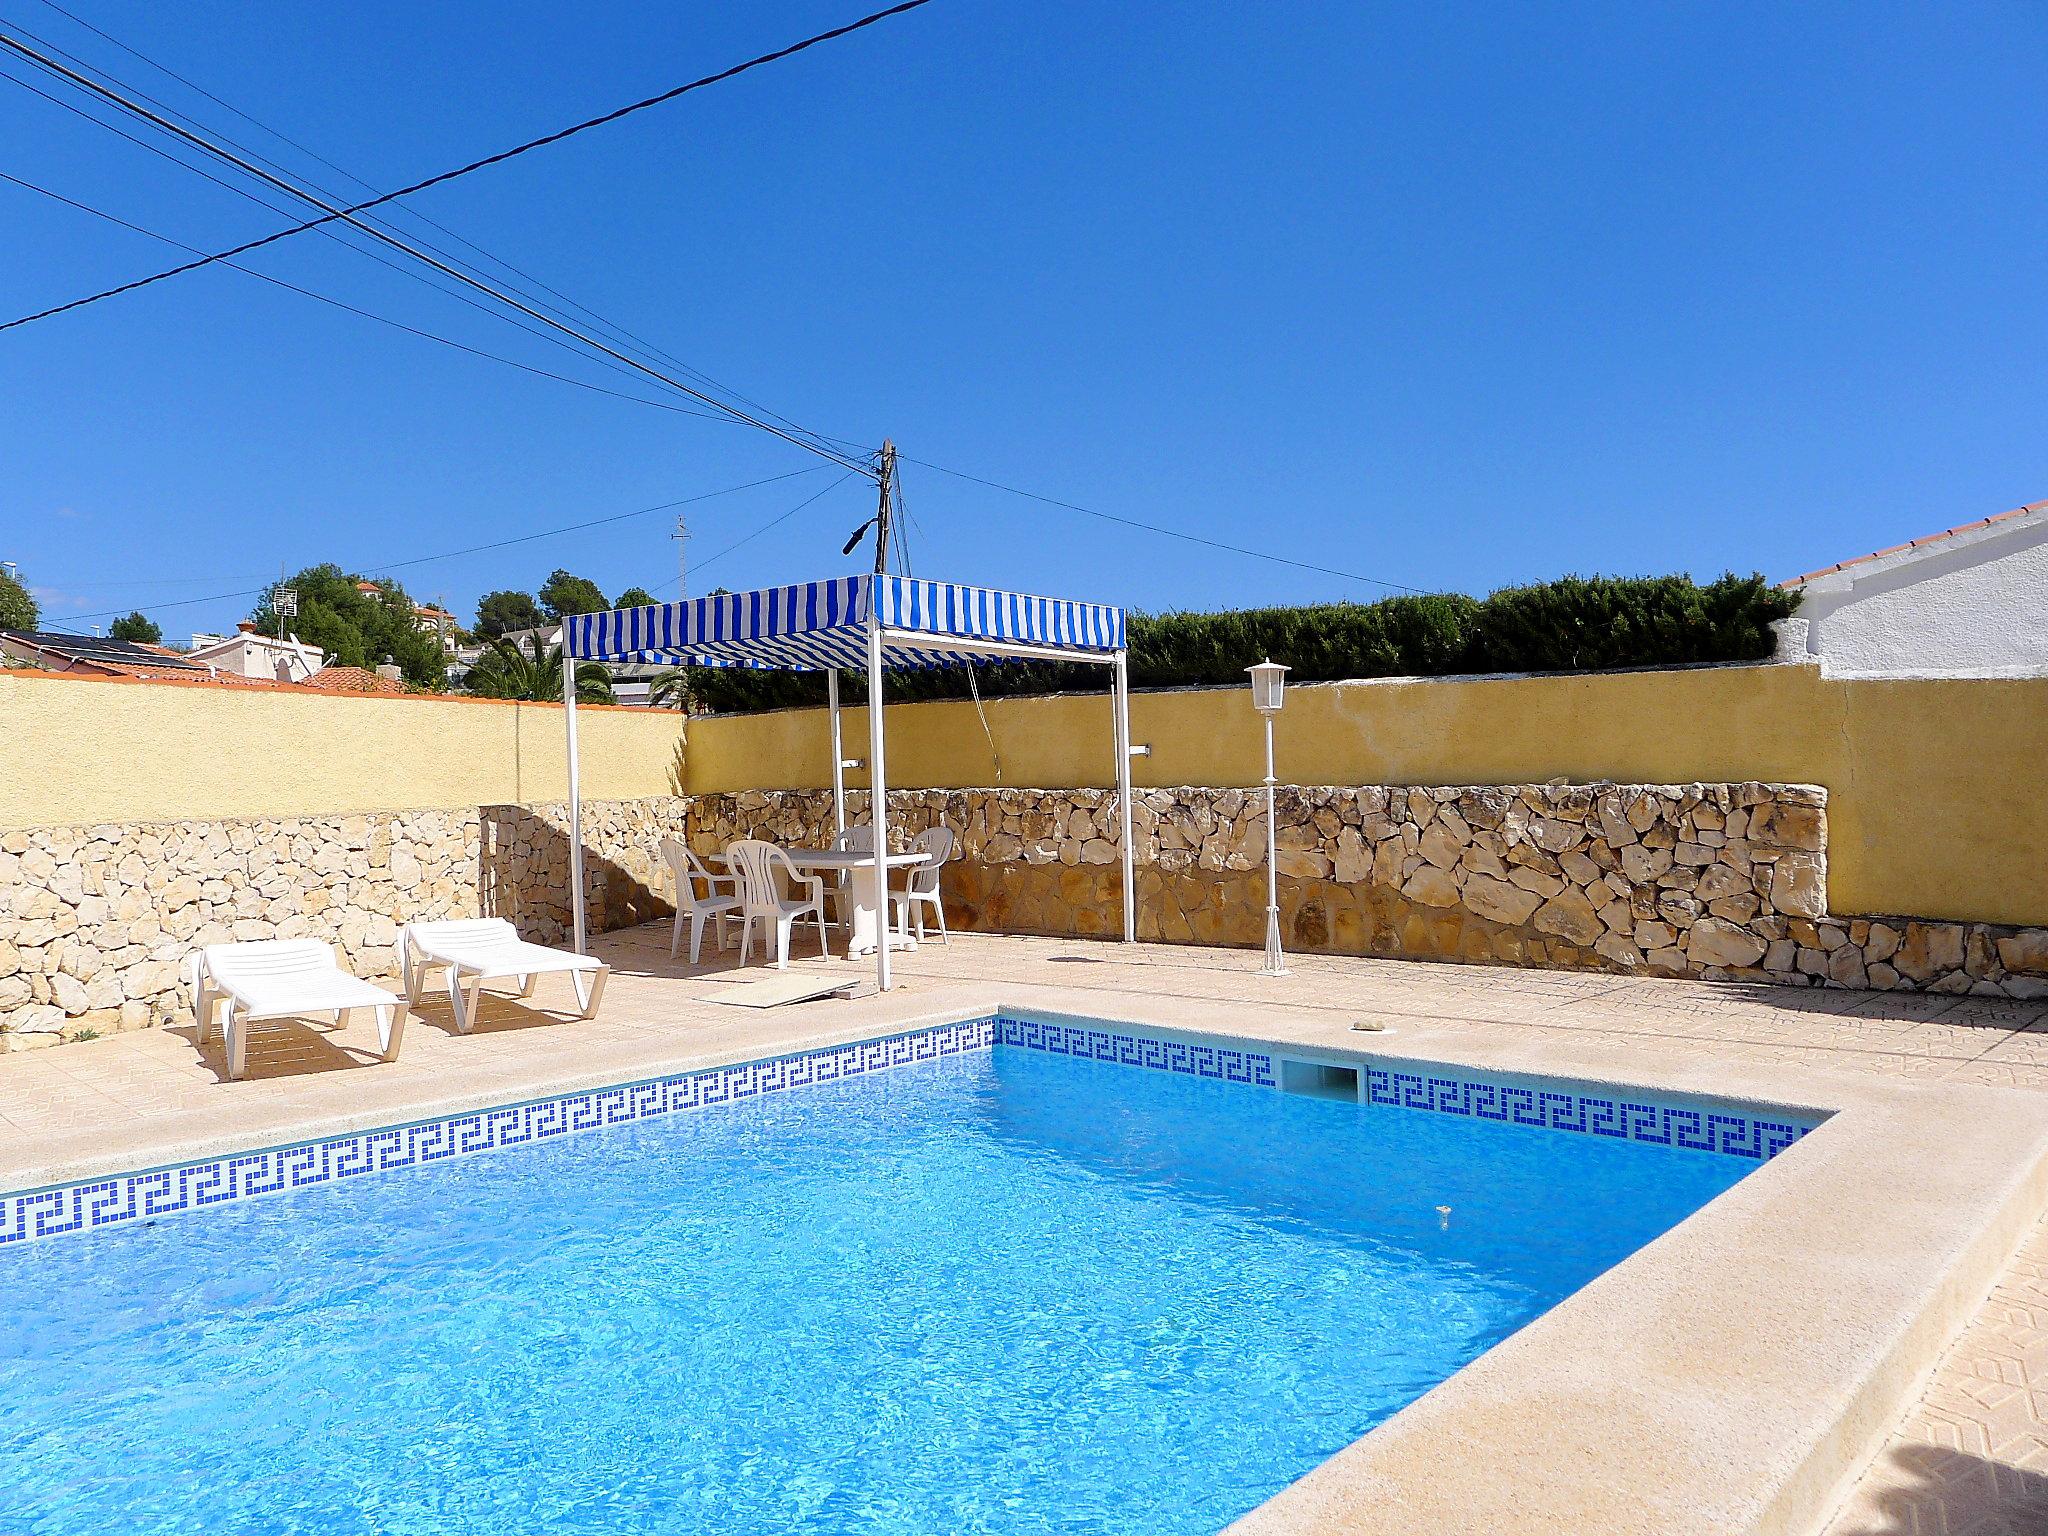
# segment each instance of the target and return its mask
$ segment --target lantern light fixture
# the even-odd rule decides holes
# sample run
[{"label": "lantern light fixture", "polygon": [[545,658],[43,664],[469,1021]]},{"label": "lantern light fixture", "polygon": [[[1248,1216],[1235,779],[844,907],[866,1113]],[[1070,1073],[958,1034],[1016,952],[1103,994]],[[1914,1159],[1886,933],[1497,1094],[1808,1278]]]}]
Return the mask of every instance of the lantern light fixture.
[{"label": "lantern light fixture", "polygon": [[1269,659],[1247,669],[1251,677],[1254,709],[1269,717],[1279,712],[1283,707],[1285,676],[1290,669]]}]

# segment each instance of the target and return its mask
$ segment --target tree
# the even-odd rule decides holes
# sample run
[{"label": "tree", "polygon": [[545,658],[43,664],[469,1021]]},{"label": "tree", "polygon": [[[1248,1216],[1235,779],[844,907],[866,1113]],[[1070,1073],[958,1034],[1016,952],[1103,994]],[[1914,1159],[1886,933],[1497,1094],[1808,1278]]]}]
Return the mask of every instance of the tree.
[{"label": "tree", "polygon": [[689,712],[696,701],[695,674],[698,669],[685,666],[667,668],[657,673],[650,683],[648,701],[650,707],[660,708],[667,707]]},{"label": "tree", "polygon": [[25,585],[13,574],[0,569],[0,629],[25,630],[34,631],[40,623],[40,607]]},{"label": "tree", "polygon": [[540,607],[530,595],[520,591],[502,590],[486,594],[478,604],[476,634],[484,640],[495,639],[510,632],[541,627],[547,620]]},{"label": "tree", "polygon": [[[560,645],[543,649],[538,635],[527,635],[524,646],[509,638],[495,638],[470,671],[466,685],[471,693],[482,697],[535,701],[558,701],[562,695],[562,653]],[[615,703],[608,670],[598,663],[585,661],[576,666],[578,703]]]},{"label": "tree", "polygon": [[558,567],[540,588],[539,599],[549,621],[558,621],[568,615],[606,610],[611,606],[598,586],[586,578],[573,575]]},{"label": "tree", "polygon": [[638,607],[656,606],[659,600],[645,588],[636,585],[628,588],[620,594],[611,606],[620,609]]},{"label": "tree", "polygon": [[1651,578],[1565,577],[1545,583],[1495,591],[1478,607],[1469,626],[1467,666],[1482,671],[1573,671],[1756,660],[1769,656],[1775,643],[1770,624],[1791,614],[1799,596],[1770,585],[1760,574],[1743,577],[1728,573],[1703,588],[1684,575]]},{"label": "tree", "polygon": [[134,643],[155,644],[162,640],[162,631],[159,625],[138,610],[125,617],[115,620],[108,631],[112,639]]},{"label": "tree", "polygon": [[[437,634],[423,632],[414,620],[414,604],[399,584],[388,580],[368,584],[331,563],[306,568],[288,581],[298,594],[298,613],[289,621],[292,632],[299,639],[324,650],[333,664],[372,669],[390,658],[408,681],[436,691],[446,687],[445,661]],[[284,629],[267,596],[252,616],[259,632],[276,637]]]}]

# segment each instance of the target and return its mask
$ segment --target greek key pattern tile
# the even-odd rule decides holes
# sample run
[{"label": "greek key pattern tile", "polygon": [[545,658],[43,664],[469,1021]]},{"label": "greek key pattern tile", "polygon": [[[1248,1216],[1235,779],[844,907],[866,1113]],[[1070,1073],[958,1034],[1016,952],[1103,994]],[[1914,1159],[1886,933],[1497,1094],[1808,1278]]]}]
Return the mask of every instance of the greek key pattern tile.
[{"label": "greek key pattern tile", "polygon": [[1545,1087],[1414,1073],[1368,1066],[1366,1100],[1372,1104],[1439,1112],[1516,1125],[1602,1136],[1682,1149],[1722,1153],[1761,1161],[1776,1156],[1813,1127],[1783,1114],[1757,1115],[1676,1105],[1634,1102],[1610,1095],[1574,1092],[1567,1084]]},{"label": "greek key pattern tile", "polygon": [[293,1146],[0,1197],[0,1246],[82,1233],[126,1222],[181,1213],[357,1176],[406,1168],[875,1073],[887,1069],[991,1048],[998,1024],[985,1017],[797,1055],[768,1059]]},{"label": "greek key pattern tile", "polygon": [[[1566,1083],[1540,1088],[1459,1077],[1416,1074],[1367,1066],[1367,1103],[1468,1116],[1475,1119],[1616,1138],[1688,1150],[1718,1152],[1762,1161],[1778,1154],[1813,1127],[1790,1118],[1663,1104],[1637,1103],[1595,1093],[1577,1093]],[[997,1019],[999,1044],[1255,1086],[1276,1087],[1274,1058],[1263,1052],[1172,1041],[1122,1032],[1103,1025],[1007,1018]]]},{"label": "greek key pattern tile", "polygon": [[1120,1032],[1106,1026],[1002,1017],[996,1021],[1002,1045],[1254,1086],[1275,1087],[1274,1058],[1259,1051],[1190,1043]]},{"label": "greek key pattern tile", "polygon": [[[615,1126],[987,1049],[995,1044],[1245,1086],[1277,1087],[1275,1058],[1261,1050],[1157,1038],[1104,1025],[986,1016],[847,1045],[190,1164],[0,1197],[0,1246],[63,1236]],[[1568,1084],[1536,1087],[1367,1066],[1367,1103],[1761,1159],[1780,1153],[1811,1128],[1792,1119],[1644,1103],[1573,1091]]]}]

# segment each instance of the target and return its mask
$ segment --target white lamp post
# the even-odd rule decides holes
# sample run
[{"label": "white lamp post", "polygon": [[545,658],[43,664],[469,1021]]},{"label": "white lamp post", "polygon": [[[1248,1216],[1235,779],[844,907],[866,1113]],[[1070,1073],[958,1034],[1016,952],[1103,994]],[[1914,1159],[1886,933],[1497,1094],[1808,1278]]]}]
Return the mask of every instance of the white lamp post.
[{"label": "white lamp post", "polygon": [[1287,975],[1280,935],[1277,883],[1277,830],[1273,722],[1283,705],[1284,677],[1289,668],[1268,660],[1249,668],[1254,707],[1264,718],[1266,767],[1264,782],[1266,794],[1268,860],[1268,895],[1265,958],[1260,974],[1278,976]]}]

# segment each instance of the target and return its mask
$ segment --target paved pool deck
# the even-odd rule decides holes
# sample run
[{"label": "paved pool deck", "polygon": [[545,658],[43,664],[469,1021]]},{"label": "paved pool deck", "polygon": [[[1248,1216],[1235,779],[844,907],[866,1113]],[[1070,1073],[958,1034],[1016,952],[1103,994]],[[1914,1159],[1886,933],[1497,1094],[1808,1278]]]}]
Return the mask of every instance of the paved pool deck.
[{"label": "paved pool deck", "polygon": [[[471,1035],[455,1035],[444,996],[413,1017],[399,1062],[379,1063],[367,1018],[339,1031],[288,1025],[253,1036],[246,1079],[228,1082],[217,1046],[199,1049],[189,1028],[145,1031],[0,1058],[0,1190],[13,1190],[375,1126],[844,1040],[1006,1005],[1190,1032],[1251,1036],[1314,1055],[1388,1055],[1810,1106],[1835,1115],[1820,1132],[1239,1523],[1244,1531],[1822,1531],[1832,1536],[2048,1530],[2048,1072],[2048,1005],[1971,998],[1810,991],[1332,957],[1298,957],[1288,978],[1259,977],[1256,953],[964,934],[902,958],[897,992],[759,1011],[720,1005],[730,961],[692,968],[669,959],[665,925],[605,936],[594,945],[615,967],[600,1018],[572,1020],[565,979],[547,978],[534,1002],[490,996]],[[860,978],[869,966],[811,960],[796,969]]]}]

